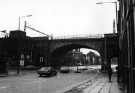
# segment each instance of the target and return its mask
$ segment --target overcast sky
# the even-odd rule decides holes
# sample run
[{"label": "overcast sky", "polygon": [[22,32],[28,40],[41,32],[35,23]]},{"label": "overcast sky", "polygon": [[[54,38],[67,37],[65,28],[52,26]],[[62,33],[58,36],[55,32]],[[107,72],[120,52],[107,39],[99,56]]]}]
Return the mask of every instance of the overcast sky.
[{"label": "overcast sky", "polygon": [[[80,35],[85,36],[92,34],[100,34],[109,33],[113,32],[113,20],[115,17],[115,6],[113,3],[103,4],[97,5],[96,3],[101,1],[105,2],[106,1],[115,1],[113,0],[0,0],[0,12],[1,10],[0,17],[0,31],[5,30],[9,31],[18,29],[18,23],[19,15],[21,18],[21,30],[23,30],[24,20],[28,21],[28,26],[32,27],[40,31],[50,35],[53,34],[53,36],[67,36]],[[40,35],[31,30],[27,29],[27,34],[33,36],[37,36]],[[29,17],[21,17],[24,16],[29,15],[30,14],[33,16]]]}]

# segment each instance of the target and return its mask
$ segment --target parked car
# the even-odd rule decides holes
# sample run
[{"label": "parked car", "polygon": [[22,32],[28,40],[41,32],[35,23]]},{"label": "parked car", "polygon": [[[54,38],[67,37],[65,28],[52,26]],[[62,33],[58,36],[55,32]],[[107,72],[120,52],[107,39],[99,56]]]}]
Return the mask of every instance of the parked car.
[{"label": "parked car", "polygon": [[36,72],[40,75],[38,76],[53,76],[57,74],[57,71],[52,67],[42,67]]},{"label": "parked car", "polygon": [[66,67],[61,67],[60,70],[61,73],[69,73],[70,71],[69,67],[68,67],[64,66]]}]

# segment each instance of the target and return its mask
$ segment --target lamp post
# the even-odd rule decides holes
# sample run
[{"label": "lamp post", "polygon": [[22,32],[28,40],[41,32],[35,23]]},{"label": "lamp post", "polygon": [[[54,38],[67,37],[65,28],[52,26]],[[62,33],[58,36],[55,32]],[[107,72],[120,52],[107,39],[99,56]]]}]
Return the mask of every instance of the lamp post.
[{"label": "lamp post", "polygon": [[47,56],[47,60],[46,65],[52,65],[50,64],[51,62],[49,61],[53,61],[49,59],[51,59],[51,49],[50,51],[51,47],[50,49],[53,38],[53,34],[51,34],[50,36],[49,34],[48,40],[49,38],[48,43],[48,47]]},{"label": "lamp post", "polygon": [[[21,20],[21,18],[27,17],[31,17],[33,15],[29,14],[31,15],[21,16],[22,17],[19,16],[18,22],[19,20],[18,29],[19,30],[20,30]],[[25,24],[26,26],[26,22],[25,20]]]},{"label": "lamp post", "polygon": [[113,2],[99,2],[95,4],[100,4],[111,3],[115,4],[115,10],[116,16],[115,14],[116,20],[116,24],[115,22],[116,26],[115,25],[116,29],[115,29],[117,32],[117,15],[118,17],[117,12],[117,2],[115,1]]}]

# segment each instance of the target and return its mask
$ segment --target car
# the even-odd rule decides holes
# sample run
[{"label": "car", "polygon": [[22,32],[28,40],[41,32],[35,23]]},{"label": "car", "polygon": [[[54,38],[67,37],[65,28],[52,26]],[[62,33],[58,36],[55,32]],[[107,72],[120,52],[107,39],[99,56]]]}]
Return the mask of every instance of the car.
[{"label": "car", "polygon": [[57,71],[52,67],[41,67],[37,72],[41,78],[41,76],[52,76],[57,75]]},{"label": "car", "polygon": [[60,70],[61,73],[69,73],[70,71],[69,67],[61,67]]},{"label": "car", "polygon": [[88,68],[83,68],[80,70],[84,70],[82,71],[87,70],[88,70]]}]

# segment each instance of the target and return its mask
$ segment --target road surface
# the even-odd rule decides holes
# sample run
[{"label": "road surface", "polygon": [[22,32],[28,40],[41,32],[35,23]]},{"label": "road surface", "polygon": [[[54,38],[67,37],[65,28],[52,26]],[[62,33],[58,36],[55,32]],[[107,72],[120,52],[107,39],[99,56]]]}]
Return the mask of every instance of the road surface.
[{"label": "road surface", "polygon": [[27,74],[21,73],[21,75],[12,76],[6,77],[0,77],[0,93],[61,93],[59,92],[64,91],[71,87],[76,85],[80,83],[81,82],[85,81],[89,79],[93,79],[97,74],[98,73],[94,73],[90,71],[84,71],[86,72],[79,73],[75,73],[73,72],[65,74],[59,73],[58,72],[57,76],[49,77],[38,77],[37,73],[35,72],[28,72]]}]

